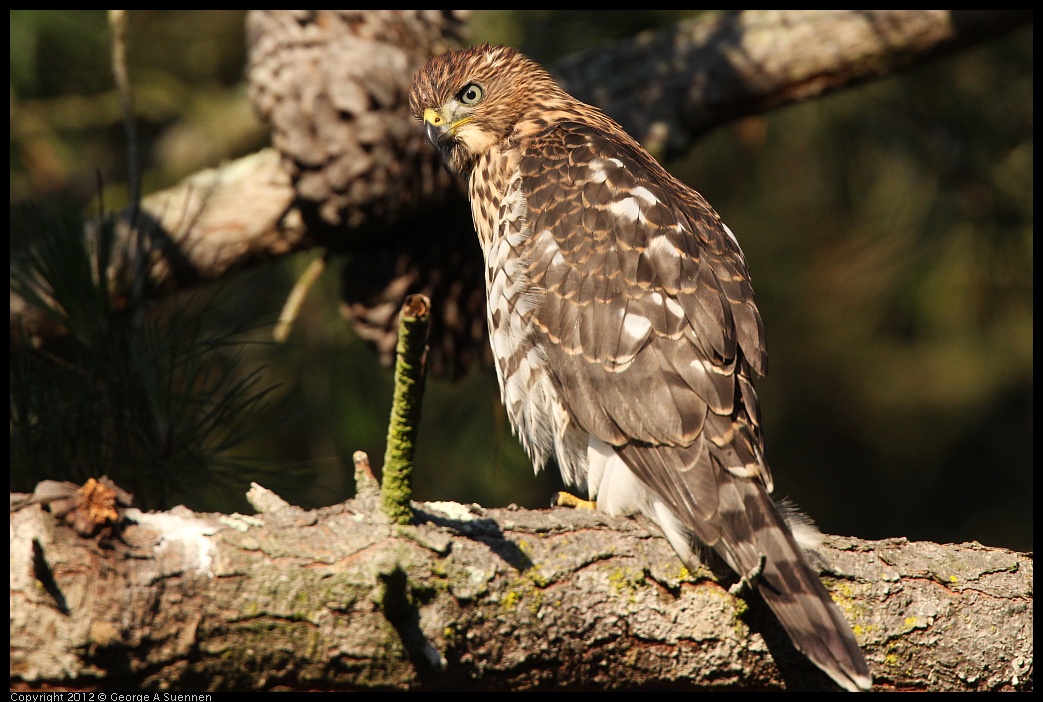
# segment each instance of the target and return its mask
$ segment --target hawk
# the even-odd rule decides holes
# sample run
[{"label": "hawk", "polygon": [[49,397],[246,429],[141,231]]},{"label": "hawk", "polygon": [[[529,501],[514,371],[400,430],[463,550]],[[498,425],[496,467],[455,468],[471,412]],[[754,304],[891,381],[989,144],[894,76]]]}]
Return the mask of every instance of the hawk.
[{"label": "hawk", "polygon": [[482,45],[433,57],[414,77],[408,103],[447,170],[467,182],[473,219],[484,256],[489,335],[502,398],[513,428],[538,471],[554,458],[565,481],[610,515],[643,514],[655,521],[684,563],[694,567],[703,548],[713,549],[744,582],[756,587],[800,651],[845,689],[858,690],[872,686],[868,668],[851,629],[809,564],[797,535],[814,530],[790,527],[771,498],[772,478],[765,460],[759,405],[752,376],[766,371],[764,332],[745,258],[734,235],[702,196],[672,176],[611,118],[566,93],[541,66],[509,47]]}]

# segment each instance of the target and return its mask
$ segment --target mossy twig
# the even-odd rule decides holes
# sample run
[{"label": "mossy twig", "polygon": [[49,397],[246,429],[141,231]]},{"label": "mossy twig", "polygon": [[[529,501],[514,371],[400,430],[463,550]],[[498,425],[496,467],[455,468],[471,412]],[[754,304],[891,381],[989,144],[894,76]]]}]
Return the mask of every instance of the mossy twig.
[{"label": "mossy twig", "polygon": [[427,297],[417,294],[406,298],[400,314],[396,359],[394,396],[388,432],[382,479],[382,504],[384,511],[393,522],[407,525],[412,517],[411,501],[412,491],[411,473],[420,418],[426,371],[426,343],[431,303]]}]

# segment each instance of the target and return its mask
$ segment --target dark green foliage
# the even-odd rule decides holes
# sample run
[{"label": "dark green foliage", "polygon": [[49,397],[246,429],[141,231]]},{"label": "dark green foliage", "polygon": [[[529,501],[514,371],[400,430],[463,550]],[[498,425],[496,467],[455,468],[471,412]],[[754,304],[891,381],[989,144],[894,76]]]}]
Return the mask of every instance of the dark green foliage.
[{"label": "dark green foliage", "polygon": [[161,309],[150,309],[132,293],[120,292],[98,272],[107,270],[117,251],[112,227],[108,221],[87,226],[76,212],[52,207],[17,208],[12,214],[13,261],[10,287],[66,333],[53,344],[12,343],[10,375],[12,489],[31,491],[34,482],[46,478],[82,481],[105,474],[135,495],[138,507],[157,508],[183,502],[204,507],[215,496],[214,487],[225,481],[242,493],[247,481],[235,477],[242,461],[228,452],[259,428],[256,415],[273,388],[263,386],[260,368],[243,373],[237,366],[242,355],[239,327],[214,332],[207,323],[212,301],[189,295]]}]

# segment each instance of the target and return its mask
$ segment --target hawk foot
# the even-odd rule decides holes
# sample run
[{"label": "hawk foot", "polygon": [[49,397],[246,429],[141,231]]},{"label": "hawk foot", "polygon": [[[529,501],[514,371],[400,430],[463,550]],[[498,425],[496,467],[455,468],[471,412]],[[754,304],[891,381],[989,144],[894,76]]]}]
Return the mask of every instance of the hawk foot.
[{"label": "hawk foot", "polygon": [[766,562],[766,554],[760,553],[757,564],[748,572],[741,577],[739,581],[732,585],[729,589],[729,593],[735,597],[739,597],[743,595],[747,589],[752,589],[757,579],[762,575]]},{"label": "hawk foot", "polygon": [[582,499],[567,492],[557,492],[552,496],[551,503],[551,507],[561,506],[579,509],[596,509],[597,505],[596,501],[590,501]]}]

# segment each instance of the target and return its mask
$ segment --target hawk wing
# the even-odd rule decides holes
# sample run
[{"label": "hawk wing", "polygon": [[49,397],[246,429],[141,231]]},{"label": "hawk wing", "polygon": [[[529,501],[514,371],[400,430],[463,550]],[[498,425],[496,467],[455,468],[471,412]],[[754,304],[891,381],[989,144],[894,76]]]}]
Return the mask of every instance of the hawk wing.
[{"label": "hawk wing", "polygon": [[542,291],[535,323],[543,336],[548,364],[561,385],[561,396],[582,430],[616,447],[634,442],[703,451],[709,440],[727,468],[746,472],[770,489],[771,477],[763,463],[758,402],[750,380],[751,369],[763,373],[766,363],[762,321],[754,303],[746,262],[734,238],[701,196],[679,183],[638,147],[583,124],[572,122],[559,124],[533,141],[519,163],[531,234],[527,250],[531,283]]},{"label": "hawk wing", "polygon": [[763,453],[759,407],[750,374],[766,370],[763,326],[753,298],[746,261],[733,236],[702,197],[673,178],[634,142],[578,122],[559,123],[535,139],[518,162],[531,235],[524,251],[531,283],[538,292],[534,325],[559,397],[579,429],[615,448],[615,453],[661,503],[648,510],[681,555],[694,552],[699,542],[713,548],[739,575],[758,574],[754,581],[798,648],[846,687],[869,687],[868,669],[848,625],[811,568],[769,495],[773,483]]}]

